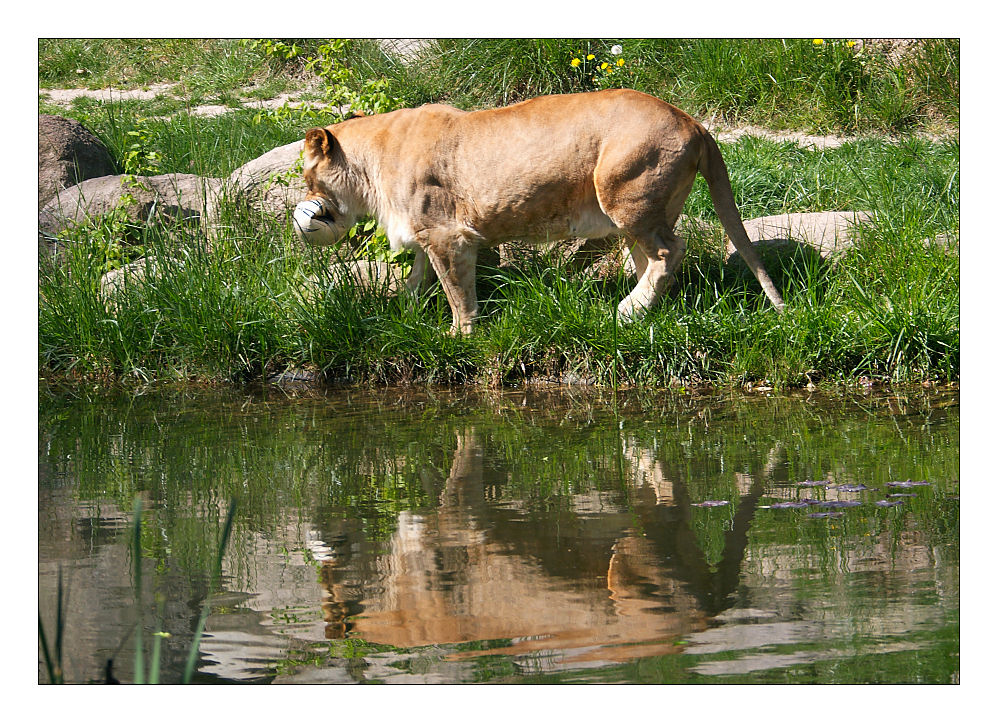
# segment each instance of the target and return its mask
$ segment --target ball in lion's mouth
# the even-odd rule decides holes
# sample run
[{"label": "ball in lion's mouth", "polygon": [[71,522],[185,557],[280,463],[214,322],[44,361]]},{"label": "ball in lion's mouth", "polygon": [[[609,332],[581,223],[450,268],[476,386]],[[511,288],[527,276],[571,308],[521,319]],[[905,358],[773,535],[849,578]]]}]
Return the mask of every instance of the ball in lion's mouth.
[{"label": "ball in lion's mouth", "polygon": [[319,243],[330,243],[326,237],[331,233],[330,220],[323,216],[324,210],[322,202],[318,200],[309,200],[298,203],[292,215],[296,230],[301,238],[306,242]]}]

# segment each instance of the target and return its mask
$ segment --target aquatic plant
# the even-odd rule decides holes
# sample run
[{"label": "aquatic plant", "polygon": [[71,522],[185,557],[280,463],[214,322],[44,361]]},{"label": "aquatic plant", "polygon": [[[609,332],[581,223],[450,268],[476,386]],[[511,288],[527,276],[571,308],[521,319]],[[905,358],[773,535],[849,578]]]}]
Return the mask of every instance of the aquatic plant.
[{"label": "aquatic plant", "polygon": [[[132,569],[136,617],[134,632],[133,679],[134,684],[158,684],[160,680],[160,665],[163,640],[169,638],[171,634],[161,630],[163,603],[159,603],[159,611],[148,659],[148,675],[146,669],[142,593],[143,589],[142,578],[142,499],[136,498],[134,502],[131,529]],[[201,638],[210,609],[210,596],[216,589],[220,580],[222,560],[230,536],[237,503],[233,497],[229,504],[210,574],[209,585],[191,644],[182,680],[185,684],[190,682],[197,662]],[[64,612],[65,604],[62,573],[60,568],[58,580],[54,645],[50,648],[41,615],[39,610],[39,636],[43,657],[50,683],[59,684],[65,682],[62,669],[62,643],[65,626]],[[105,667],[105,683],[118,683],[113,674],[113,655]]]},{"label": "aquatic plant", "polygon": [[210,610],[210,594],[215,591],[220,581],[223,556],[230,536],[236,508],[236,501],[234,497],[229,504],[215,556],[208,588],[202,607],[201,613],[196,626],[194,638],[191,645],[183,675],[182,682],[189,683],[195,670],[198,655],[200,642]]},{"label": "aquatic plant", "polygon": [[62,642],[65,625],[64,618],[64,611],[65,605],[62,570],[60,566],[58,574],[56,607],[55,638],[50,649],[40,609],[38,623],[39,639],[50,684],[60,684],[64,682],[62,666]]}]

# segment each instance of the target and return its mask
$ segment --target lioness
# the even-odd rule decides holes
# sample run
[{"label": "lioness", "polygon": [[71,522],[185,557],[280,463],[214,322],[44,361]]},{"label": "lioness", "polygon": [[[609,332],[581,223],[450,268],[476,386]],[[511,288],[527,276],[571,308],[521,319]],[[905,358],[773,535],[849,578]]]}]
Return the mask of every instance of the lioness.
[{"label": "lioness", "polygon": [[600,92],[539,97],[503,108],[466,112],[440,104],[356,118],[306,132],[304,148],[304,179],[309,192],[294,214],[298,233],[305,242],[321,245],[335,244],[362,215],[372,214],[384,228],[394,250],[408,248],[417,252],[408,285],[415,289],[425,274],[427,257],[442,284],[452,311],[454,331],[470,332],[478,312],[474,274],[478,249],[514,239],[538,241],[623,234],[630,243],[640,281],[617,308],[622,319],[636,318],[660,300],[685,254],[686,243],[672,232],[698,171],[706,178],[716,212],[730,238],[776,308],[782,310],[784,304],[746,234],[734,202],[727,171],[715,141],[700,123],[667,102],[633,90],[606,90]]}]

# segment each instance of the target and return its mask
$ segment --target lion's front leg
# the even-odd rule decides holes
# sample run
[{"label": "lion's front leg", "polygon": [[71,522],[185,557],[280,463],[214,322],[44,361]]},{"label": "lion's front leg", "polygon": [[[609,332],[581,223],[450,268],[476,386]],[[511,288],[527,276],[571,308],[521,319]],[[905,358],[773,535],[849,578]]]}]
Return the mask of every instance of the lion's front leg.
[{"label": "lion's front leg", "polygon": [[414,294],[419,293],[429,288],[436,276],[433,268],[428,259],[426,252],[421,248],[417,247],[414,251],[415,255],[411,269],[405,283],[407,291]]},{"label": "lion's front leg", "polygon": [[453,318],[451,333],[471,334],[478,312],[476,285],[477,246],[462,236],[436,232],[431,235],[425,246],[425,251],[434,270],[442,285],[450,306]]}]

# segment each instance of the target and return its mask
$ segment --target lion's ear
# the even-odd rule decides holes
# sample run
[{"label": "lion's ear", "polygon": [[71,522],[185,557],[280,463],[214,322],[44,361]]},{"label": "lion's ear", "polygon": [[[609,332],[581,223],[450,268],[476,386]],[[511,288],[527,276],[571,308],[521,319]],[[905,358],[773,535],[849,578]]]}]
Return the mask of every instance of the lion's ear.
[{"label": "lion's ear", "polygon": [[307,131],[305,138],[305,149],[307,153],[318,155],[329,155],[336,143],[335,137],[326,128],[314,128]]}]

